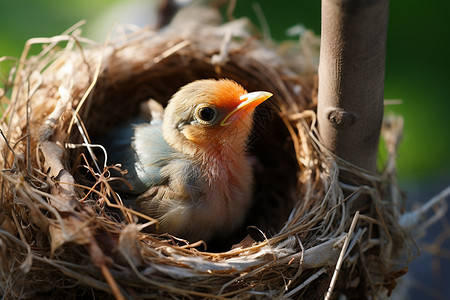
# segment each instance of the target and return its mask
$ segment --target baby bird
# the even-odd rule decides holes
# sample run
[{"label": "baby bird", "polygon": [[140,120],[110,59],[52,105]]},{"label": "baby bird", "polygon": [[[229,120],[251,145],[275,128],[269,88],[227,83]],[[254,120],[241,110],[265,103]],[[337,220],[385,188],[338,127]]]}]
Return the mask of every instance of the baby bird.
[{"label": "baby bird", "polygon": [[241,225],[251,201],[253,179],[251,166],[246,153],[246,146],[252,125],[254,109],[273,94],[261,91],[249,93],[240,85],[231,80],[225,79],[218,80],[208,79],[195,81],[186,85],[173,95],[164,112],[162,119],[155,119],[150,123],[131,126],[127,129],[115,132],[113,138],[119,141],[112,150],[115,157],[129,172],[126,178],[132,186],[132,192],[138,194],[135,204],[138,210],[159,220],[159,233],[169,233],[193,242],[201,239],[207,241],[216,235],[224,237]]}]

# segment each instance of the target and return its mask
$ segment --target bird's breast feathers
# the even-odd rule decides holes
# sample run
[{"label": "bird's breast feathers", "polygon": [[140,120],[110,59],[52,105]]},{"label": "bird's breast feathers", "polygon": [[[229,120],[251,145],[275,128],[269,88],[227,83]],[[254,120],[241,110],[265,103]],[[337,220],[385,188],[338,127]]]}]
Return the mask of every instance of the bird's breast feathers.
[{"label": "bird's breast feathers", "polygon": [[[250,201],[252,174],[250,166],[245,155],[232,150],[223,145],[218,148],[211,145],[209,151],[196,154],[191,156],[178,152],[165,142],[162,135],[160,126],[147,124],[136,126],[133,144],[136,155],[136,161],[135,168],[140,182],[146,182],[148,191],[141,195],[137,201],[138,206],[141,211],[159,219],[161,230],[185,237],[189,239],[207,239],[207,235],[217,231],[230,231],[240,224],[249,205]],[[211,226],[214,226],[216,230],[212,230]]]}]

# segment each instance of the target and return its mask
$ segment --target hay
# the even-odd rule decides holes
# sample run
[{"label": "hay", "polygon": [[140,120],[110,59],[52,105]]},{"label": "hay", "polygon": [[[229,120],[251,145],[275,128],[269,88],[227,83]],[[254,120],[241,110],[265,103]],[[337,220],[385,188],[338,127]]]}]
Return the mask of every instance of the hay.
[{"label": "hay", "polygon": [[[368,173],[336,158],[321,145],[317,135],[314,95],[318,48],[317,38],[309,32],[304,33],[299,42],[279,45],[256,39],[251,25],[244,18],[219,25],[185,23],[181,28],[175,24],[158,32],[149,29],[119,34],[102,46],[83,39],[77,26],[54,38],[30,40],[14,72],[13,89],[0,125],[5,137],[0,140],[2,150],[0,251],[1,255],[0,281],[1,293],[8,298],[88,297],[145,298],[319,298],[326,294],[362,298],[391,292],[413,254],[407,252],[411,239],[398,223],[403,200],[395,184],[395,151],[401,131],[387,127],[389,152],[388,166],[382,174]],[[275,94],[271,106],[262,107],[258,112],[250,152],[261,164],[255,171],[256,190],[252,207],[246,223],[258,232],[231,249],[231,242],[218,252],[211,252],[200,242],[190,244],[173,236],[147,233],[145,229],[156,222],[123,205],[119,196],[112,190],[110,170],[120,168],[103,163],[104,152],[95,143],[112,127],[138,114],[143,103],[151,97],[164,105],[179,87],[196,79],[226,77],[238,81],[248,90],[266,90]],[[37,44],[44,50],[36,56],[28,57],[28,49]],[[338,174],[345,174],[354,181],[341,182]],[[238,242],[246,236],[236,236]],[[395,119],[391,125],[402,123]]]}]

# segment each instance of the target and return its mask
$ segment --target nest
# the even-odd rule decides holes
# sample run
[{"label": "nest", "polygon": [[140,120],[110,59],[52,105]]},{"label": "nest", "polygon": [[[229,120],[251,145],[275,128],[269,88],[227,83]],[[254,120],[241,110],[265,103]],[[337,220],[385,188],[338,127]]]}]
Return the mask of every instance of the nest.
[{"label": "nest", "polygon": [[[297,42],[277,44],[256,38],[255,30],[245,18],[222,24],[201,24],[186,22],[181,28],[174,23],[158,32],[148,29],[118,34],[103,45],[96,45],[81,37],[77,26],[54,38],[30,40],[14,72],[13,86],[6,85],[4,100],[8,102],[1,121],[3,136],[0,142],[2,151],[0,255],[1,293],[7,298],[91,297],[142,298],[322,298],[328,291],[332,298],[341,295],[359,299],[391,292],[395,285],[395,279],[404,273],[409,254],[404,249],[409,237],[396,222],[403,202],[395,184],[395,153],[400,131],[395,120],[386,128],[389,159],[383,174],[368,173],[336,158],[323,147],[318,139],[314,99],[318,51],[317,37],[306,31]],[[242,84],[248,91],[265,90],[274,93],[273,101],[258,109],[249,152],[256,159],[254,203],[245,224],[249,229],[244,228],[233,240],[209,245],[194,241],[188,242],[169,235],[155,235],[144,230],[155,221],[124,205],[111,187],[111,169],[120,168],[103,162],[100,158],[104,153],[96,143],[112,127],[143,112],[142,107],[150,97],[164,105],[176,90],[187,83],[201,78],[230,78]],[[42,45],[42,53],[28,58],[28,49],[34,44]],[[337,175],[344,172],[354,181],[341,182]]]}]

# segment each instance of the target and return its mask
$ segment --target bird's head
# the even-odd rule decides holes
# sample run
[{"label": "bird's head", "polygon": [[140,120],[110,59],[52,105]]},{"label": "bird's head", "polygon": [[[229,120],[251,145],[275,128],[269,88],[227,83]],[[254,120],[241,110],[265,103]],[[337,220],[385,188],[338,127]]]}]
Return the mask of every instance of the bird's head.
[{"label": "bird's head", "polygon": [[233,147],[239,147],[244,146],[251,130],[254,108],[273,95],[268,92],[253,92],[249,93],[240,85],[232,80],[224,79],[218,80],[208,79],[195,81],[184,86],[171,98],[164,113],[163,132],[164,137],[171,146],[182,152],[194,152],[209,146],[219,146],[227,144]]}]

